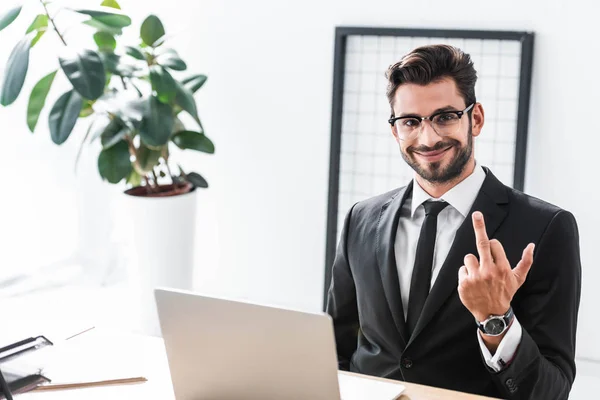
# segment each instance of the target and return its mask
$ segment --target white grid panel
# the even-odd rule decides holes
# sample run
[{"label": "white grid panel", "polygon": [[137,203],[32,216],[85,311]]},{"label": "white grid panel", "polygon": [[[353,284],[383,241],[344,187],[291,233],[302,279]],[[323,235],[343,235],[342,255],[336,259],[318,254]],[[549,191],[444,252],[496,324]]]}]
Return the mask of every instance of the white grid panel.
[{"label": "white grid panel", "polygon": [[413,170],[404,162],[387,122],[391,110],[385,94],[387,83],[385,72],[389,66],[400,60],[403,55],[421,45],[442,43],[458,47],[471,55],[478,77],[475,90],[477,99],[483,105],[486,117],[482,134],[474,139],[475,153],[479,163],[490,168],[501,181],[508,185],[513,184],[521,53],[521,43],[517,40],[467,39],[359,35],[350,35],[347,39],[343,99],[339,186],[338,221],[338,240],[346,213],[355,202],[407,184],[413,176]]}]

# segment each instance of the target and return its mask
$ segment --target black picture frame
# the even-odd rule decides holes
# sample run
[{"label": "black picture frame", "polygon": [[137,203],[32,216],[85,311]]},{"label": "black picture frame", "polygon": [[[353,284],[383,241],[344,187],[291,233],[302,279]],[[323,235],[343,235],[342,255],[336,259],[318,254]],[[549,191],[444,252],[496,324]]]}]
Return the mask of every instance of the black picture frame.
[{"label": "black picture frame", "polygon": [[515,40],[521,42],[520,74],[518,91],[519,95],[518,102],[513,187],[519,191],[524,189],[531,83],[534,43],[534,33],[522,31],[505,31],[471,30],[398,28],[358,27],[343,27],[336,27],[335,38],[332,107],[329,180],[326,242],[325,273],[323,303],[323,309],[325,309],[329,287],[331,282],[331,271],[335,256],[337,241],[340,168],[345,67],[346,49],[347,40],[349,36],[379,36],[430,37],[466,39]]}]

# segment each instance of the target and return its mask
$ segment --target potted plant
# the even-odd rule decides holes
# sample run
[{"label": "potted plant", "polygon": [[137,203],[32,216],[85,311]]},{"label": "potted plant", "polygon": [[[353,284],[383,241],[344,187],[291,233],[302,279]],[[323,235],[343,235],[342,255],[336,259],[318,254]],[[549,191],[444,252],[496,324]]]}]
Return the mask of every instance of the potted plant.
[{"label": "potted plant", "polygon": [[[112,184],[126,184],[125,197],[131,206],[129,213],[134,230],[138,271],[136,278],[141,285],[144,309],[153,314],[152,287],[159,286],[190,288],[192,279],[194,223],[196,204],[196,188],[208,188],[208,182],[198,173],[186,171],[170,157],[174,148],[213,154],[215,146],[206,135],[199,117],[194,95],[206,81],[206,75],[186,73],[187,64],[169,44],[163,24],[157,16],[151,15],[144,20],[139,30],[139,42],[123,46],[119,43],[123,30],[131,26],[131,18],[122,12],[116,0],[104,0],[99,7],[82,9],[65,8],[51,2],[40,0],[39,11],[24,35],[14,46],[6,65],[0,97],[0,105],[9,106],[17,99],[27,76],[30,52],[43,45],[43,37],[51,30],[64,45],[52,65],[57,65],[36,83],[30,95],[26,112],[27,125],[32,133],[36,129],[41,112],[57,75],[63,74],[71,88],[59,96],[50,109],[47,123],[53,143],[61,145],[79,132],[83,137],[75,162],[79,159],[83,146],[100,141],[102,148],[98,155],[97,165],[100,176]],[[53,17],[59,12],[84,17],[84,21],[69,30],[81,28],[81,34],[90,34],[91,47],[77,48],[70,45]],[[0,32],[21,15],[21,5],[0,14]],[[185,113],[193,123],[185,125],[181,117]],[[83,130],[73,129],[79,121],[88,128]],[[155,318],[151,315],[143,318],[151,321],[157,329]]]}]

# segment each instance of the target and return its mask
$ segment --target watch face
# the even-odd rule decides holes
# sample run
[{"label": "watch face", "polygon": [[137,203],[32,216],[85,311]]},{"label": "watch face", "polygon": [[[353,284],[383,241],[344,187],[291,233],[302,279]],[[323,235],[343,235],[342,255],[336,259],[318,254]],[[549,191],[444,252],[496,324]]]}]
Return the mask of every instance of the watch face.
[{"label": "watch face", "polygon": [[484,329],[487,334],[493,335],[497,335],[501,334],[504,329],[505,325],[504,321],[501,319],[492,319],[485,324]]}]

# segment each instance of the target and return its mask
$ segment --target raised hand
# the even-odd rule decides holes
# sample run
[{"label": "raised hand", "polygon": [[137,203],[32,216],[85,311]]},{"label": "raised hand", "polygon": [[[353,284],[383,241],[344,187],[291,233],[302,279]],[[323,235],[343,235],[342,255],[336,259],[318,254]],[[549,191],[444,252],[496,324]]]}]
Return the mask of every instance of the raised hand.
[{"label": "raised hand", "polygon": [[464,265],[459,269],[458,286],[459,297],[464,305],[478,321],[483,321],[491,315],[501,315],[507,312],[509,308],[514,295],[524,282],[533,262],[534,243],[530,243],[524,250],[521,259],[516,267],[512,269],[501,243],[495,239],[489,240],[486,231],[483,215],[479,212],[475,212],[472,216],[479,259],[473,254],[466,255],[464,259]]}]

